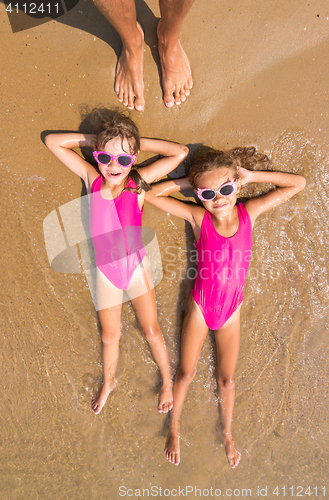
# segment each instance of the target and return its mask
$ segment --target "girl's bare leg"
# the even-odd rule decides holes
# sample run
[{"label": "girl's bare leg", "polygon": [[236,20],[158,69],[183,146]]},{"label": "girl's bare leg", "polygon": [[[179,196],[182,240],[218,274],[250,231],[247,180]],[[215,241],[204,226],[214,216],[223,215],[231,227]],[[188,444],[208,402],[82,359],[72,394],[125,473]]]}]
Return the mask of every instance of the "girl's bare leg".
[{"label": "girl's bare leg", "polygon": [[208,332],[208,328],[200,310],[191,295],[187,307],[183,323],[181,339],[181,347],[179,367],[175,378],[174,389],[174,406],[171,417],[171,425],[165,446],[164,453],[167,459],[172,463],[178,465],[180,461],[179,432],[180,426],[180,418],[185,398],[189,385],[195,376],[198,359],[202,344]]},{"label": "girl's bare leg", "polygon": [[[139,276],[139,271],[135,272],[128,293],[135,310],[141,331],[148,342],[153,356],[159,368],[162,379],[162,385],[158,400],[158,412],[166,413],[171,410],[173,406],[172,379],[167,350],[157,319],[156,303],[150,266],[146,258],[143,261],[144,268],[141,268],[142,276]],[[139,293],[136,293],[136,281],[139,280],[138,289]]]},{"label": "girl's bare leg", "polygon": [[117,31],[121,38],[123,46],[121,54],[117,64],[115,82],[115,92],[117,93],[119,101],[130,109],[134,108],[139,111],[143,111],[145,103],[144,98],[143,68],[144,36],[141,26],[137,23],[136,16],[135,0],[93,0],[96,6]]},{"label": "girl's bare leg", "polygon": [[229,464],[232,468],[236,467],[240,461],[241,455],[233,439],[231,430],[232,424],[235,395],[235,381],[234,377],[236,365],[238,357],[240,337],[240,314],[241,306],[240,306],[227,321],[224,326],[215,332],[215,336],[217,355],[217,376],[219,399],[219,405],[222,423],[222,433],[226,452]]},{"label": "girl's bare leg", "polygon": [[117,288],[97,269],[96,286],[97,284],[97,306],[99,318],[101,324],[102,336],[103,383],[99,394],[91,400],[91,406],[92,410],[95,414],[99,414],[103,407],[110,393],[116,387],[116,381],[115,377],[119,354],[120,325],[122,304],[123,291]]},{"label": "girl's bare leg", "polygon": [[103,407],[110,393],[115,387],[117,382],[115,377],[119,354],[120,325],[122,304],[110,308],[98,311],[99,318],[101,323],[102,333],[102,339],[103,345],[102,349],[103,369],[103,384],[98,396],[93,398],[91,401],[91,406],[94,413],[99,414]]},{"label": "girl's bare leg", "polygon": [[193,84],[190,65],[187,57],[181,45],[179,40],[181,28],[184,20],[195,0],[159,0],[161,19],[158,25],[157,33],[158,37],[158,48],[160,57],[162,72],[162,82],[164,94],[164,102],[167,107],[171,107],[175,104],[179,105],[184,102],[189,94]]}]

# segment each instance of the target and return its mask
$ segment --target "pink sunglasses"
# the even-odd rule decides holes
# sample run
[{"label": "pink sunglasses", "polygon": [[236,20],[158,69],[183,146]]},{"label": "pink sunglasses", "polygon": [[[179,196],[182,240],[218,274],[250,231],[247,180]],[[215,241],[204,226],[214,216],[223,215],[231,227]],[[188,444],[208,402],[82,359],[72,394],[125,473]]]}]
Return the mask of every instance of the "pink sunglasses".
[{"label": "pink sunglasses", "polygon": [[237,179],[233,179],[232,181],[227,182],[220,186],[221,187],[217,190],[206,188],[202,188],[204,189],[197,188],[197,195],[201,201],[210,201],[214,199],[215,199],[217,193],[224,197],[230,196],[230,195],[234,194],[237,190]]},{"label": "pink sunglasses", "polygon": [[107,165],[113,161],[115,160],[120,166],[124,167],[128,167],[132,165],[136,160],[137,159],[137,155],[125,154],[120,154],[116,156],[110,154],[105,152],[99,151],[94,151],[93,154],[94,157],[97,162],[98,163],[102,165]]}]

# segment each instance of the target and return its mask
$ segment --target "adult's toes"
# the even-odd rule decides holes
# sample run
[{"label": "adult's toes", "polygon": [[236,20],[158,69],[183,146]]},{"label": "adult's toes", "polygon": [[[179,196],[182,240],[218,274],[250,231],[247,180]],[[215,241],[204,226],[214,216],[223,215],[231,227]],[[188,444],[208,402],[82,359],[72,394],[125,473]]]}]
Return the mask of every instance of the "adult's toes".
[{"label": "adult's toes", "polygon": [[176,92],[175,94],[175,98],[174,99],[175,105],[180,105],[182,102],[181,96],[180,92]]},{"label": "adult's toes", "polygon": [[144,111],[145,106],[145,102],[143,97],[137,96],[139,97],[136,97],[134,105],[136,110],[139,111]]},{"label": "adult's toes", "polygon": [[185,102],[186,100],[186,93],[183,89],[180,94],[180,96],[181,102]]},{"label": "adult's toes", "polygon": [[124,97],[124,93],[122,88],[119,88],[118,93],[117,91],[118,99],[121,102],[123,102]]},{"label": "adult's toes", "polygon": [[131,94],[129,94],[128,99],[127,105],[128,109],[132,110],[133,108],[134,110],[134,96]]},{"label": "adult's toes", "polygon": [[172,108],[174,105],[174,101],[172,100],[165,100],[164,102],[167,108]]},{"label": "adult's toes", "polygon": [[172,94],[169,93],[164,95],[164,105],[165,103],[166,107],[171,108],[174,106],[175,102],[174,103],[174,98]]},{"label": "adult's toes", "polygon": [[184,92],[186,96],[190,95],[190,90],[192,87],[192,85],[191,87],[187,81],[186,84],[184,86]]},{"label": "adult's toes", "polygon": [[124,93],[122,103],[124,106],[128,106],[128,94],[126,93]]}]

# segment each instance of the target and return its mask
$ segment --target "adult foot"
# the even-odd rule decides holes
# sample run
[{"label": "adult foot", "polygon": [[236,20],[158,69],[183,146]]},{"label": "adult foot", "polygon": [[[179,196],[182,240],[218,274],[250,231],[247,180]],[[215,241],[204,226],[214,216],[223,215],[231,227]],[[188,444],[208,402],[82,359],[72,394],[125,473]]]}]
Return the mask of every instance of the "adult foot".
[{"label": "adult foot", "polygon": [[117,385],[117,381],[115,381],[110,384],[103,384],[103,385],[97,397],[92,398],[91,403],[91,408],[92,410],[96,415],[100,413],[103,407],[104,406],[109,395],[116,386]]},{"label": "adult foot", "polygon": [[163,384],[159,394],[158,403],[158,412],[163,413],[168,413],[173,407],[173,399],[172,385],[171,381],[168,385]]},{"label": "adult foot", "polygon": [[174,104],[178,105],[185,101],[193,85],[191,70],[188,58],[181,45],[178,39],[174,44],[166,39],[166,34],[161,32],[161,20],[160,20],[157,28],[158,42],[158,49],[161,63],[162,75],[162,83],[164,95],[164,102],[166,106],[170,108],[174,106]]},{"label": "adult foot", "polygon": [[137,24],[137,38],[135,43],[130,48],[124,47],[123,48],[117,64],[115,81],[115,85],[114,89],[118,96],[118,100],[124,105],[131,109],[135,108],[138,111],[143,111],[145,104],[143,92],[144,91],[143,72],[144,33],[138,22]]},{"label": "adult foot", "polygon": [[168,435],[167,440],[165,445],[164,454],[168,461],[176,465],[180,464],[180,452],[179,439],[179,435],[172,432],[171,431]]},{"label": "adult foot", "polygon": [[224,441],[225,449],[226,453],[230,467],[234,469],[239,463],[241,458],[241,454],[238,449],[234,441],[233,440],[232,436],[226,436],[224,437]]}]

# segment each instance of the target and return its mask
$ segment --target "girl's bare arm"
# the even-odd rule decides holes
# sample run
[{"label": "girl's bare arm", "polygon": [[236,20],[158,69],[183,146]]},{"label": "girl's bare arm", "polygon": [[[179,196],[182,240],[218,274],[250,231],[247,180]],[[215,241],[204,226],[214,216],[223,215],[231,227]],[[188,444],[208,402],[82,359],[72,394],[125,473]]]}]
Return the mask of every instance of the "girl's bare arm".
[{"label": "girl's bare arm", "polygon": [[262,183],[272,183],[276,185],[276,189],[263,196],[249,200],[245,204],[246,208],[253,223],[260,214],[281,204],[288,200],[300,191],[307,185],[304,176],[280,172],[262,171],[250,171],[240,167],[239,172],[243,185],[251,182]]},{"label": "girl's bare arm", "polygon": [[188,154],[188,148],[183,145],[161,140],[155,139],[141,138],[141,151],[156,153],[164,157],[154,162],[148,166],[139,168],[138,171],[145,181],[149,183],[155,182],[163,177],[173,170],[185,159]]},{"label": "girl's bare arm", "polygon": [[73,172],[83,179],[87,186],[88,184],[88,174],[90,174],[94,177],[98,176],[96,170],[86,161],[80,156],[72,150],[72,148],[93,147],[94,143],[94,135],[90,134],[68,133],[63,133],[61,134],[50,134],[46,136],[45,141],[46,145],[55,156],[66,166]]},{"label": "girl's bare arm", "polygon": [[201,207],[195,204],[188,204],[173,198],[169,198],[170,194],[192,188],[187,178],[181,178],[156,184],[152,186],[152,190],[145,193],[145,199],[150,203],[164,211],[171,214],[184,219],[191,223],[193,229],[197,226],[201,226],[202,219],[204,214],[204,208]]}]

